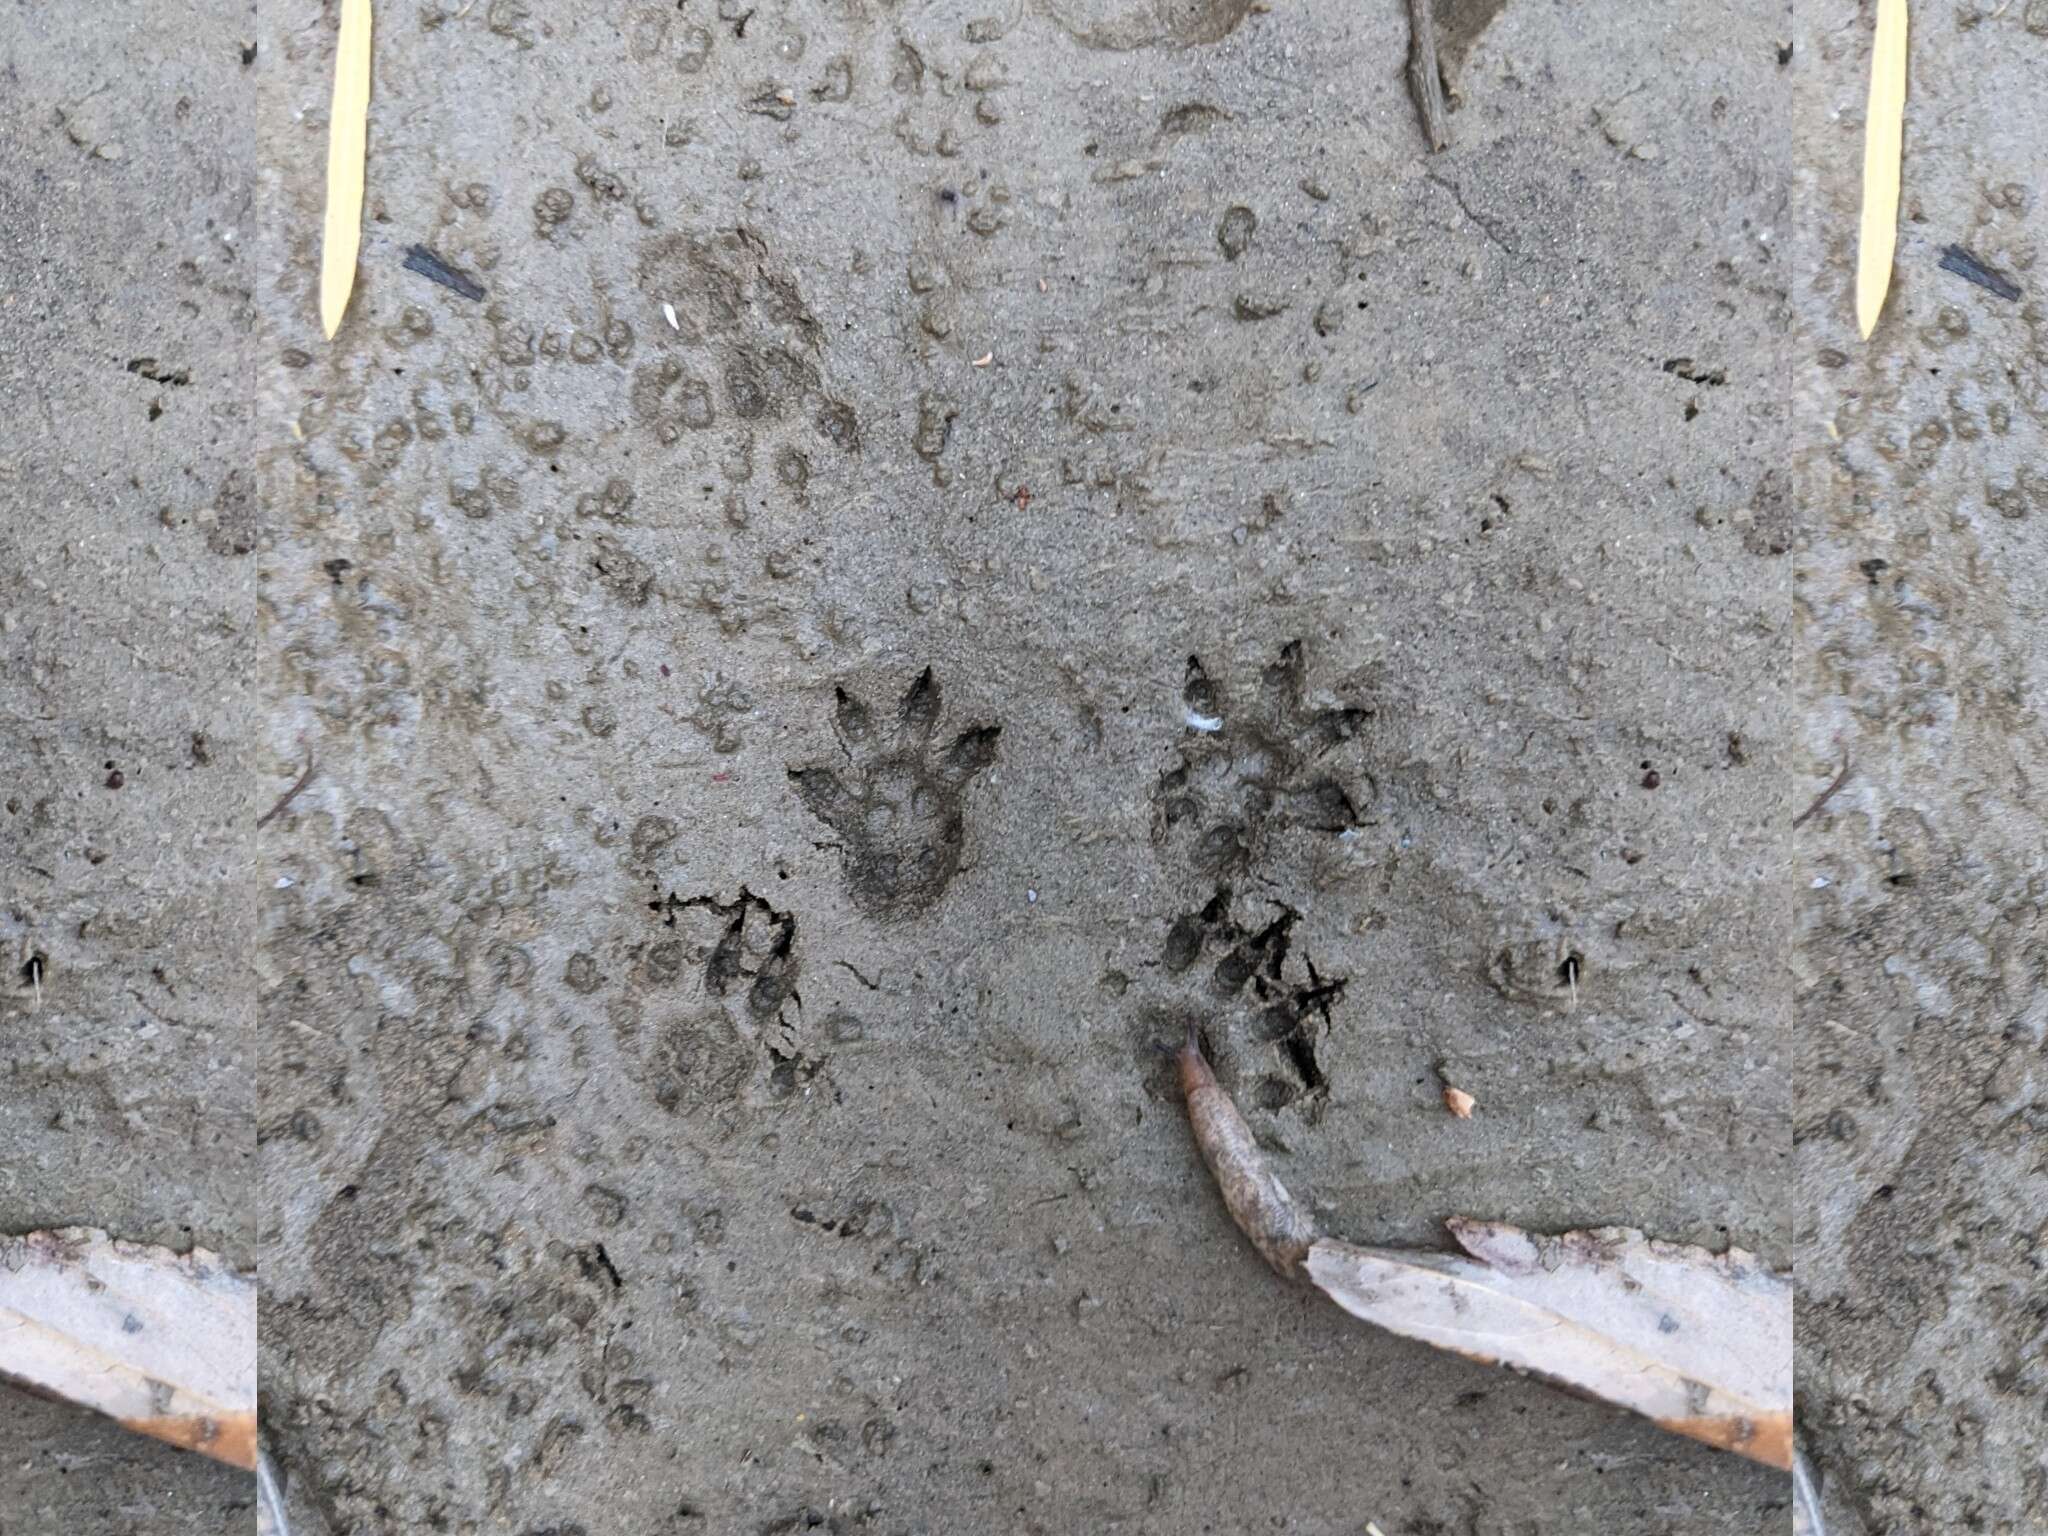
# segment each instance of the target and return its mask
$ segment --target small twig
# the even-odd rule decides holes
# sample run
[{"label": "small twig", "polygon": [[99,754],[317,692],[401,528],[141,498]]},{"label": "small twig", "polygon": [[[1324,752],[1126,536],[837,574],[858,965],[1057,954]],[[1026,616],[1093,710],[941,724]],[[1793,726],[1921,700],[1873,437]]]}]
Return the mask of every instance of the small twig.
[{"label": "small twig", "polygon": [[1826,1536],[1823,1507],[1820,1496],[1818,1480],[1802,1445],[1796,1445],[1793,1469],[1795,1505],[1795,1536]]},{"label": "small twig", "polygon": [[309,750],[305,769],[296,781],[271,808],[258,819],[256,826],[260,829],[281,814],[299,794],[303,792],[316,774],[315,760]]},{"label": "small twig", "polygon": [[259,1439],[257,1470],[259,1499],[264,1518],[262,1536],[290,1536],[286,1507],[282,1491],[282,1483],[266,1444]]},{"label": "small twig", "polygon": [[1409,85],[1431,152],[1438,152],[1449,148],[1448,111],[1437,52],[1431,0],[1408,0],[1411,31],[1411,47],[1406,70]]},{"label": "small twig", "polygon": [[1841,769],[1830,783],[1810,805],[1793,820],[1792,827],[1797,828],[1818,814],[1823,808],[1846,784],[1852,772],[1852,761],[1845,751]]}]

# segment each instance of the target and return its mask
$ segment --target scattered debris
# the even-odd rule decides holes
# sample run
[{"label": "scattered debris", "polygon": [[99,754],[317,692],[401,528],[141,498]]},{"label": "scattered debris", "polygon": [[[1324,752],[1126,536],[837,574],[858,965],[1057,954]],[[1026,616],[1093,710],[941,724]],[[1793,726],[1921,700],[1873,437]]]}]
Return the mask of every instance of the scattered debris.
[{"label": "scattered debris", "polygon": [[663,301],[662,306],[663,315],[670,328],[675,331],[680,331],[679,320],[672,301]]},{"label": "scattered debris", "polygon": [[125,370],[151,382],[176,387],[184,387],[190,385],[191,377],[189,368],[172,368],[161,365],[154,356],[144,356],[129,359]]},{"label": "scattered debris", "polygon": [[276,803],[257,820],[256,827],[261,828],[280,815],[311,782],[316,772],[315,760],[309,751],[305,768],[298,778]]},{"label": "scattered debris", "polygon": [[991,365],[993,358],[992,350],[971,361],[973,367],[985,367]]},{"label": "scattered debris", "polygon": [[1593,107],[1592,116],[1607,142],[1633,160],[1655,162],[1661,159],[1661,146],[1655,137],[1656,130],[1665,120],[1657,117],[1640,98],[1642,87],[1638,86],[1611,103]]},{"label": "scattered debris", "polygon": [[1817,815],[1823,808],[1847,783],[1852,773],[1852,761],[1845,751],[1841,768],[1829,784],[1812,803],[1793,820],[1792,825],[1795,829]]},{"label": "scattered debris", "polygon": [[57,108],[56,117],[72,143],[97,159],[116,163],[125,157],[125,147],[113,134],[117,119],[108,107],[96,100],[105,91],[103,87],[78,102]]},{"label": "scattered debris", "polygon": [[1449,147],[1448,109],[1437,48],[1431,0],[1408,0],[1411,31],[1411,46],[1406,70],[1408,82],[1430,150],[1438,153]]},{"label": "scattered debris", "polygon": [[1702,366],[1688,355],[1665,359],[1661,370],[1684,381],[1714,387],[1724,386],[1727,382],[1726,368]]},{"label": "scattered debris", "polygon": [[487,290],[470,276],[451,266],[429,247],[415,243],[408,248],[403,266],[408,270],[415,272],[471,301],[482,301],[487,295]]},{"label": "scattered debris", "polygon": [[1453,1217],[1445,1225],[1466,1255],[1360,1247],[1319,1236],[1309,1215],[1266,1166],[1253,1134],[1210,1070],[1192,1026],[1176,1062],[1197,1142],[1235,1222],[1276,1272],[1291,1279],[1299,1272],[1354,1317],[1484,1363],[1498,1364],[1647,1416],[1661,1427],[1786,1471],[1792,1466],[1793,1290],[1791,1281],[1738,1248],[1720,1254],[1649,1239],[1634,1229],[1606,1228],[1543,1236],[1501,1223]]},{"label": "scattered debris", "polygon": [[0,1238],[0,1380],[108,1415],[130,1429],[247,1470],[256,1466],[257,1288],[253,1276],[235,1272],[215,1254],[199,1249],[181,1255],[166,1249],[117,1241],[97,1229],[64,1228]]},{"label": "scattered debris", "polygon": [[1872,334],[1887,296],[1896,244],[1902,158],[1908,24],[1906,0],[1879,0],[1868,101],[1856,299],[1859,333],[1866,339]]},{"label": "scattered debris", "polygon": [[336,67],[330,121],[326,219],[324,228],[320,296],[323,331],[330,341],[338,330],[351,295],[360,245],[366,158],[372,24],[370,0],[343,0],[336,56]]},{"label": "scattered debris", "polygon": [[1944,250],[1939,264],[1942,269],[1958,275],[2008,301],[2018,301],[2024,296],[2021,288],[2001,273],[1987,266],[1972,253],[1960,245],[1950,244]]},{"label": "scattered debris", "polygon": [[1470,1119],[1477,1102],[1472,1095],[1456,1087],[1446,1084],[1442,1090],[1442,1099],[1447,1110],[1458,1119],[1465,1120]]}]

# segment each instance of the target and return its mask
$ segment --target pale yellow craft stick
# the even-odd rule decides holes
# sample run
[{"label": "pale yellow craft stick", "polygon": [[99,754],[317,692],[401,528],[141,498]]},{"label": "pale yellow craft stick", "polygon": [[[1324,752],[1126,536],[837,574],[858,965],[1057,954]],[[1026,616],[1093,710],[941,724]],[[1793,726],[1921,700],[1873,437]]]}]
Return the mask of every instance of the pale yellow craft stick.
[{"label": "pale yellow craft stick", "polygon": [[330,340],[340,326],[352,290],[360,245],[371,65],[371,0],[343,0],[332,102],[320,295],[322,327]]},{"label": "pale yellow craft stick", "polygon": [[1888,292],[1896,245],[1903,142],[1903,114],[1906,90],[1908,21],[1907,0],[1879,0],[1867,112],[1862,211],[1856,296],[1857,318],[1861,334],[1866,340],[1874,330]]}]

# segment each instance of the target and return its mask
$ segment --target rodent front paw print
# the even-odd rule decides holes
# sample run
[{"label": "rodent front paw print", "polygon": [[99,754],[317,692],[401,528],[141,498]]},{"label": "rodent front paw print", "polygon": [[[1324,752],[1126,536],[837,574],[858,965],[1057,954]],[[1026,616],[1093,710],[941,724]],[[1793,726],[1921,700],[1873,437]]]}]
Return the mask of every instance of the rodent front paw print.
[{"label": "rodent front paw print", "polygon": [[893,921],[934,907],[958,870],[965,842],[964,789],[994,758],[1000,725],[969,726],[942,747],[937,744],[942,694],[928,666],[903,694],[892,721],[878,722],[867,705],[844,688],[837,689],[836,728],[849,762],[845,769],[818,767],[791,769],[791,782],[804,806],[839,837],[850,893],[857,908],[870,917]]}]

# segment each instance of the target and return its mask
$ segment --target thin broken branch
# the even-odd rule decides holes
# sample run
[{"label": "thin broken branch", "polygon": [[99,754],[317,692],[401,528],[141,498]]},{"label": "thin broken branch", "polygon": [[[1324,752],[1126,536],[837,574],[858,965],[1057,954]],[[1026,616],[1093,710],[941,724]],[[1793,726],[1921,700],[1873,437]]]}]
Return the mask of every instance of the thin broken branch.
[{"label": "thin broken branch", "polygon": [[1437,51],[1432,0],[1409,0],[1411,43],[1406,72],[1409,87],[1431,152],[1440,152],[1450,147],[1448,109]]},{"label": "thin broken branch", "polygon": [[1829,784],[1806,809],[1796,816],[1791,825],[1796,829],[1817,815],[1827,804],[1847,783],[1852,773],[1852,761],[1845,752],[1841,768]]},{"label": "thin broken branch", "polygon": [[259,817],[255,825],[260,829],[280,815],[313,780],[316,770],[315,760],[309,751],[305,768],[298,778],[269,810]]}]

